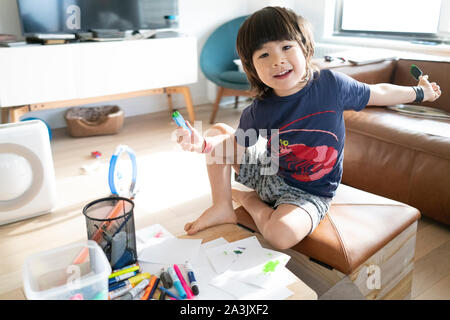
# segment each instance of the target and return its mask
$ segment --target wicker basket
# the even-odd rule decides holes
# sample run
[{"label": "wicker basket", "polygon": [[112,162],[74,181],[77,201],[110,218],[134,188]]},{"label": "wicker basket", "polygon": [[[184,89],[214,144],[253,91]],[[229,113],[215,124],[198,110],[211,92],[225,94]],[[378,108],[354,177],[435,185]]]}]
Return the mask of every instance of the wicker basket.
[{"label": "wicker basket", "polygon": [[119,132],[123,125],[124,119],[124,112],[117,106],[102,106],[100,107],[86,107],[82,108],[80,107],[70,108],[65,114],[65,118],[69,134],[74,137],[81,137],[101,135],[115,134]]}]

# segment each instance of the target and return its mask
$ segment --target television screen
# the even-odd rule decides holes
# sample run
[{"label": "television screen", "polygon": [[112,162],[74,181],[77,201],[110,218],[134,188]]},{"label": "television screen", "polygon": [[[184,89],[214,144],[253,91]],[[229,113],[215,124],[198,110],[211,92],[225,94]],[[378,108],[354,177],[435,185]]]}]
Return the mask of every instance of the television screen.
[{"label": "television screen", "polygon": [[76,33],[94,30],[129,30],[158,29],[167,27],[165,17],[171,15],[178,15],[178,0],[18,0],[18,5],[23,35],[36,34],[61,33]]}]

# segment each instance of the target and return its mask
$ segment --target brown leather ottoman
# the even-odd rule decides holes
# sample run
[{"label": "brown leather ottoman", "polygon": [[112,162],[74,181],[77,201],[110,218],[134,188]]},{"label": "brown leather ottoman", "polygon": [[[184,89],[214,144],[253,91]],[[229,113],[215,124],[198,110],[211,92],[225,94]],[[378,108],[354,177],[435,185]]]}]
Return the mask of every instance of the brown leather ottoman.
[{"label": "brown leather ottoman", "polygon": [[[321,296],[329,292],[333,292],[333,288],[348,288],[349,282],[362,298],[371,299],[410,299],[417,224],[420,214],[418,210],[408,205],[363,191],[341,184],[327,216],[318,226],[313,233],[295,246],[284,251],[292,257],[289,268]],[[238,223],[250,229],[258,231],[251,217],[243,207],[239,207],[235,210],[238,217]],[[341,299],[349,299],[354,298],[354,291],[348,295],[345,290],[335,290],[334,298]],[[258,235],[262,242],[262,236]]]}]

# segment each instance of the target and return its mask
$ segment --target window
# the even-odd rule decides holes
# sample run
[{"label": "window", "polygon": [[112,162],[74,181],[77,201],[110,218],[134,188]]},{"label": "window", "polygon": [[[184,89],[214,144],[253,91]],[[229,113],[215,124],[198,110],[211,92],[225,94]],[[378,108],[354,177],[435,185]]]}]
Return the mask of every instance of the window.
[{"label": "window", "polygon": [[448,31],[449,19],[448,14],[444,12],[445,8],[441,0],[336,0],[336,12],[335,35],[373,37],[384,38],[416,40],[424,40],[440,42],[449,40],[450,29]]}]

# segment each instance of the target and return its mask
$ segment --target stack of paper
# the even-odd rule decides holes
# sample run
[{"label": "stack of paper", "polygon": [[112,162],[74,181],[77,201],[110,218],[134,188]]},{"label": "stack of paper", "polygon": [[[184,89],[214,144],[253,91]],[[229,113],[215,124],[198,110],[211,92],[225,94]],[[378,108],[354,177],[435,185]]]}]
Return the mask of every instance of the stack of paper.
[{"label": "stack of paper", "polygon": [[[137,231],[138,246],[140,247],[138,258],[142,271],[151,273],[159,276],[161,269],[178,264],[183,275],[188,283],[186,273],[183,266],[186,261],[190,262],[193,266],[200,293],[193,299],[224,300],[240,299],[259,300],[266,300],[285,299],[294,293],[286,287],[297,279],[285,266],[291,257],[283,253],[263,248],[255,236],[229,243],[224,238],[219,238],[201,245],[202,239],[177,239],[160,225],[155,225],[145,229]],[[175,288],[171,290],[176,294]]]},{"label": "stack of paper", "polygon": [[283,253],[263,248],[255,237],[250,237],[245,239],[212,248],[206,251],[207,256],[218,275],[210,280],[209,284],[226,292],[232,295],[237,299],[283,299],[288,297],[294,293],[285,287],[295,281],[295,279],[290,271],[285,267],[290,258],[289,256]]},{"label": "stack of paper", "polygon": [[143,249],[152,245],[160,243],[169,238],[174,238],[174,236],[163,227],[159,224],[155,224],[150,226],[136,231],[136,243],[138,255],[140,255],[140,253]]},{"label": "stack of paper", "polygon": [[181,270],[185,262],[194,260],[198,257],[202,239],[180,239],[176,238],[160,225],[156,224],[136,232],[137,242],[138,260],[142,269],[146,272],[159,276],[162,268],[166,269],[175,264],[179,265]]}]

